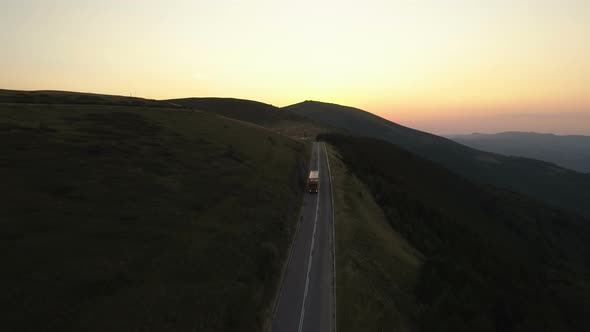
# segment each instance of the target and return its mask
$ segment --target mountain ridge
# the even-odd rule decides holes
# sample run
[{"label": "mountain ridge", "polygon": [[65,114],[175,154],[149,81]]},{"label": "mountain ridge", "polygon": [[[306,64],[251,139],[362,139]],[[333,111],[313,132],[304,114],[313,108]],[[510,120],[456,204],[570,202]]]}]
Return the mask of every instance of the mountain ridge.
[{"label": "mountain ridge", "polygon": [[0,103],[47,104],[64,104],[87,105],[133,106],[150,107],[177,108],[180,106],[163,101],[138,97],[104,94],[84,92],[80,92],[56,90],[30,90],[32,91],[18,90],[0,89]]},{"label": "mountain ridge", "polygon": [[216,97],[189,97],[187,98],[169,99],[164,101],[184,106],[190,108],[215,113],[219,115],[255,123],[261,125],[267,125],[276,123],[287,120],[304,120],[293,114],[286,112],[280,108],[273,105],[253,100],[236,98]]},{"label": "mountain ridge", "polygon": [[561,167],[553,163],[528,158],[509,156],[475,149],[461,144],[449,139],[403,126],[363,110],[342,105],[311,101],[307,101],[284,107],[285,109],[332,127],[341,128],[353,135],[380,139],[395,144],[417,155],[439,164],[456,173],[476,182],[491,185],[525,194],[554,206],[563,208],[585,216],[590,216],[590,207],[585,203],[590,195],[590,176]]}]

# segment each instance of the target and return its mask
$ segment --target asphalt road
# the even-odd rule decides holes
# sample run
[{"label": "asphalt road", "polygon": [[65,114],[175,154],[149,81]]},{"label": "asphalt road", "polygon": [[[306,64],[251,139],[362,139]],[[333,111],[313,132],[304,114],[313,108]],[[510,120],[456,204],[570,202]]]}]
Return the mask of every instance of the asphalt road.
[{"label": "asphalt road", "polygon": [[334,281],[332,197],[329,169],[325,147],[323,143],[313,143],[310,170],[319,170],[319,194],[305,193],[303,208],[292,247],[273,317],[272,332],[286,332],[317,331],[328,332],[334,330],[334,292],[333,285]]}]

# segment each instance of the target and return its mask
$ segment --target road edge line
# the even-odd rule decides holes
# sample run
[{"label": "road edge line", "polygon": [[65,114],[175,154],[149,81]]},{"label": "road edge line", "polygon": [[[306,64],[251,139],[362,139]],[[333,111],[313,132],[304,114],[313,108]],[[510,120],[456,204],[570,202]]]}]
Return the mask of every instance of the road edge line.
[{"label": "road edge line", "polygon": [[[317,223],[319,212],[320,195],[318,192],[316,199],[316,208],[314,221],[314,225],[308,260],[308,266],[306,274],[306,279],[303,298],[300,313],[300,317],[298,329],[298,332],[302,331],[305,313],[305,303],[309,285],[309,276],[313,259],[313,253],[315,241],[315,236],[317,227]],[[319,141],[314,144],[316,146],[317,162],[317,170],[320,171],[320,152]],[[313,149],[312,152],[313,155]]]},{"label": "road edge line", "polygon": [[305,312],[305,303],[309,287],[309,278],[311,270],[313,259],[313,254],[315,243],[315,239],[317,227],[317,221],[319,213],[319,194],[316,200],[316,212],[314,220],[314,226],[312,234],[312,240],[310,248],[309,255],[308,266],[306,274],[306,280],[302,302],[302,306],[301,307],[299,324],[298,328],[298,332],[301,332],[303,327]]},{"label": "road edge line", "polygon": [[[266,328],[263,329],[266,331],[272,331],[272,324],[276,315],[277,310],[284,284],[285,274],[287,270],[290,263],[293,252],[295,242],[299,233],[300,225],[303,220],[303,213],[305,202],[306,189],[304,188],[299,211],[298,215],[294,234],[290,241],[289,250],[289,254],[281,272],[280,285],[277,290],[277,294],[276,294],[269,323]],[[311,156],[309,161],[310,168],[312,158]],[[313,144],[312,146],[312,154],[313,152]]]},{"label": "road edge line", "polygon": [[326,147],[326,143],[323,142],[324,151],[325,151],[330,183],[331,200],[332,218],[332,242],[333,246],[332,250],[333,260],[333,296],[334,302],[333,306],[334,314],[334,331],[337,332],[337,313],[336,280],[336,248],[335,225],[334,202],[334,195],[332,181],[332,177],[330,165],[330,157]]}]

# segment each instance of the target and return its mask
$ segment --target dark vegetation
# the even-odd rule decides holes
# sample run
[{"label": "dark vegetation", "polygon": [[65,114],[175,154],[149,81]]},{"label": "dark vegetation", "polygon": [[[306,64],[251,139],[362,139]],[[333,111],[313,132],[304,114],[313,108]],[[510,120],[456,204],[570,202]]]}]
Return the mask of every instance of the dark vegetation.
[{"label": "dark vegetation", "polygon": [[304,145],[269,131],[210,114],[195,111],[107,106],[0,104],[0,242],[2,269],[0,288],[0,324],[3,331],[259,331],[269,317],[272,301],[300,203],[307,155]]},{"label": "dark vegetation", "polygon": [[[425,256],[414,291],[418,303],[411,318],[425,331],[590,331],[590,289],[588,284],[590,273],[590,225],[588,220],[543,205],[522,195],[472,183],[435,164],[384,141],[333,134],[319,136],[338,150],[350,171],[367,184],[376,201],[383,210],[391,226]],[[393,279],[389,287],[397,287]]]},{"label": "dark vegetation", "polygon": [[413,290],[422,262],[422,255],[411,246],[388,223],[382,210],[377,204],[368,188],[348,170],[344,162],[333,147],[328,146],[333,189],[335,221],[336,249],[337,328],[339,332],[376,331],[390,331],[403,332],[416,331],[416,324],[413,320],[416,307],[416,302]]},{"label": "dark vegetation", "polygon": [[546,162],[518,157],[510,157],[474,149],[457,143],[448,139],[402,126],[359,109],[337,105],[310,101],[307,101],[284,108],[287,110],[314,120],[327,126],[344,129],[353,135],[364,136],[383,140],[397,145],[417,155],[434,162],[474,182],[490,185],[519,192],[531,196],[554,206],[563,208],[590,218],[590,175],[578,173]]},{"label": "dark vegetation", "polygon": [[60,91],[30,91],[4,90],[0,89],[0,103],[18,103],[41,104],[67,104],[90,105],[107,105],[153,107],[175,108],[180,106],[163,101],[133,97],[87,93]]},{"label": "dark vegetation", "polygon": [[536,159],[551,162],[576,171],[586,173],[590,172],[590,136],[574,135],[559,135],[528,132],[506,132],[495,134],[482,134],[476,133],[468,135],[457,135],[449,137],[457,142],[474,148],[497,153]]}]

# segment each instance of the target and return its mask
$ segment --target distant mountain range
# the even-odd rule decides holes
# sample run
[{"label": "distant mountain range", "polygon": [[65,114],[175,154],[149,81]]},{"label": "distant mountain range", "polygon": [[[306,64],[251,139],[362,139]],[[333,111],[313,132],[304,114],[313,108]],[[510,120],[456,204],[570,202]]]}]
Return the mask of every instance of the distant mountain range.
[{"label": "distant mountain range", "polygon": [[588,217],[590,213],[588,202],[590,195],[590,175],[576,172],[547,162],[520,157],[516,157],[478,150],[458,143],[449,139],[399,125],[370,113],[356,108],[334,104],[312,101],[306,101],[283,108],[296,114],[310,118],[324,125],[344,129],[353,135],[380,139],[392,143],[420,156],[443,166],[452,171],[473,181],[523,193],[546,203],[572,211]]},{"label": "distant mountain range", "polygon": [[542,160],[554,163],[567,168],[581,172],[590,173],[590,136],[574,135],[560,135],[529,132],[501,132],[503,133],[491,134],[474,133],[467,135],[458,135],[446,136],[457,142],[478,149],[508,155],[524,157]]}]

